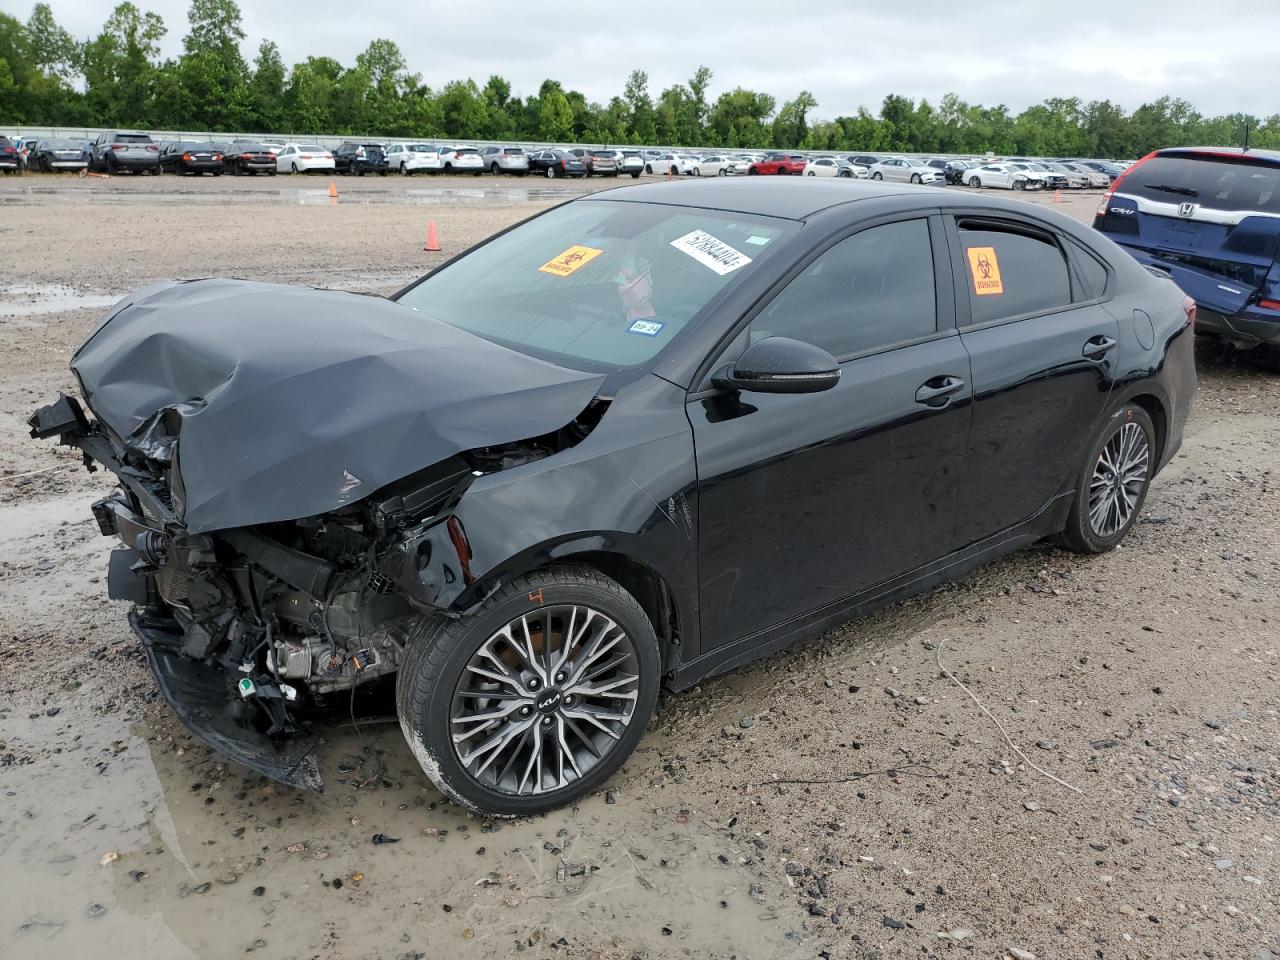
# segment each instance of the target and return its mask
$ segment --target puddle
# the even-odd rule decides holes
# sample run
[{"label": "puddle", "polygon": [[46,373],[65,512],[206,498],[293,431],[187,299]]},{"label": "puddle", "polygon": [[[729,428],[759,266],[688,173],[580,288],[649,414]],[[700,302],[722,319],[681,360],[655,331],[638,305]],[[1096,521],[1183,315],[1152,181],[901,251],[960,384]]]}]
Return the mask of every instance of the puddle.
[{"label": "puddle", "polygon": [[[749,837],[731,837],[711,811],[689,807],[645,808],[627,804],[626,777],[615,778],[619,803],[590,796],[578,806],[529,820],[488,823],[442,801],[421,775],[395,724],[330,729],[320,758],[328,789],[323,796],[296,793],[223,762],[170,719],[127,721],[118,714],[95,717],[82,705],[53,716],[13,703],[5,720],[7,759],[0,771],[8,814],[0,823],[0,935],[31,960],[86,956],[237,958],[252,950],[264,956],[510,957],[520,945],[533,956],[734,956],[740,959],[812,956],[786,932],[800,927],[794,902],[782,887],[759,879],[743,865],[754,853]],[[90,677],[77,703],[93,698]],[[375,833],[399,841],[374,845]]]},{"label": "puddle", "polygon": [[4,190],[0,195],[0,205],[46,205],[51,202],[64,202],[137,206],[156,205],[223,205],[244,203],[298,205],[373,205],[396,204],[425,205],[505,205],[566,200],[594,192],[583,185],[466,187],[411,187],[405,188],[350,186],[339,178],[339,198],[329,197],[327,185],[311,188],[289,187],[269,189],[220,188],[198,189],[167,188],[163,189],[112,188],[73,190],[56,190],[50,187],[26,187]]},{"label": "puddle", "polygon": [[58,285],[18,285],[0,287],[0,317],[25,317],[83,309],[99,309],[112,305],[120,299],[118,295],[89,295],[81,293],[70,287]]}]

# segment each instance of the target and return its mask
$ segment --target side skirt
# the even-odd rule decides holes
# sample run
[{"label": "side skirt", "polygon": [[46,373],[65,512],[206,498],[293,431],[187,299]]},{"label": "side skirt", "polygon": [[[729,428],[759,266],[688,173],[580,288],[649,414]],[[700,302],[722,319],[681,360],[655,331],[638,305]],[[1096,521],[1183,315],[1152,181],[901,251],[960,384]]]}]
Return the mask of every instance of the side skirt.
[{"label": "side skirt", "polygon": [[1064,528],[1073,493],[1069,492],[1055,498],[1040,513],[1023,523],[857,594],[762,631],[719,646],[684,664],[666,678],[665,686],[674,692],[686,689],[705,679],[722,674],[799,642],[819,635],[831,628],[853,619],[865,616],[883,607],[959,577],[1000,557],[1036,542]]}]

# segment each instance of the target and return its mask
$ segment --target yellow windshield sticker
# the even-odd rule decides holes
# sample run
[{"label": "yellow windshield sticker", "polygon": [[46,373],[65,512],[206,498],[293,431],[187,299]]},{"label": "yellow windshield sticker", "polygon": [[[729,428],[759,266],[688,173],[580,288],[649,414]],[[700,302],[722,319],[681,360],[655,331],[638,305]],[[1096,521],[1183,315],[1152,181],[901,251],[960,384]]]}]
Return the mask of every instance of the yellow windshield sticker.
[{"label": "yellow windshield sticker", "polygon": [[1003,294],[1003,288],[997,256],[993,247],[975,247],[966,249],[976,296]]},{"label": "yellow windshield sticker", "polygon": [[567,277],[604,252],[602,250],[579,245],[574,245],[544,264],[538,269],[542,272],[562,277]]}]

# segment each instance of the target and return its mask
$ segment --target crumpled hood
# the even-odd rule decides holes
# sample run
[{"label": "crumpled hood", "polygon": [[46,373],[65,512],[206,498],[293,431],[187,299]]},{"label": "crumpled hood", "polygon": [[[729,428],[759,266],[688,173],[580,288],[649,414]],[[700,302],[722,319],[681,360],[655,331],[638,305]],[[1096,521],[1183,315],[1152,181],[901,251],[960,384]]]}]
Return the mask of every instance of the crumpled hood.
[{"label": "crumpled hood", "polygon": [[468,449],[517,441],[555,431],[576,417],[596,394],[604,378],[554,365],[489,342],[388,300],[356,294],[233,280],[204,280],[149,288],[123,301],[103,320],[71,360],[87,404],[126,444],[154,458],[167,459],[174,446],[185,493],[185,524],[192,533],[315,516],[365,497],[385,485]]}]

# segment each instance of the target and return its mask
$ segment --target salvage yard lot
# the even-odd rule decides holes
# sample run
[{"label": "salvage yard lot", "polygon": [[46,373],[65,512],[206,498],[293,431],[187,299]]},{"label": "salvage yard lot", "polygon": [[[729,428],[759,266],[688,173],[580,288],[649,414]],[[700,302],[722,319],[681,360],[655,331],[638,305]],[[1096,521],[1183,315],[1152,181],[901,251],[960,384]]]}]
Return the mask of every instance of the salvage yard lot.
[{"label": "salvage yard lot", "polygon": [[[1199,351],[1201,385],[1181,453],[1154,484],[1142,519],[1119,551],[1089,560],[1045,546],[1024,551],[961,581],[662,703],[654,727],[609,790],[573,808],[526,821],[493,823],[459,812],[427,785],[394,724],[334,728],[321,755],[328,792],[304,796],[245,772],[190,739],[159,698],[120,609],[103,599],[106,550],[86,507],[110,482],[25,436],[24,418],[56,389],[73,390],[66,362],[112,296],[169,277],[230,276],[388,293],[469,244],[556,202],[616,183],[339,177],[336,203],[325,179],[40,178],[0,183],[0,685],[0,955],[18,957],[476,957],[685,957],[947,957],[1148,958],[1280,956],[1280,496],[1280,378],[1245,360]],[[1032,770],[945,670],[959,678],[998,719],[1029,760],[1079,789],[1078,794]],[[1097,193],[1063,196],[1058,208],[1088,221]],[[428,218],[436,222],[444,253],[422,252]]]}]

